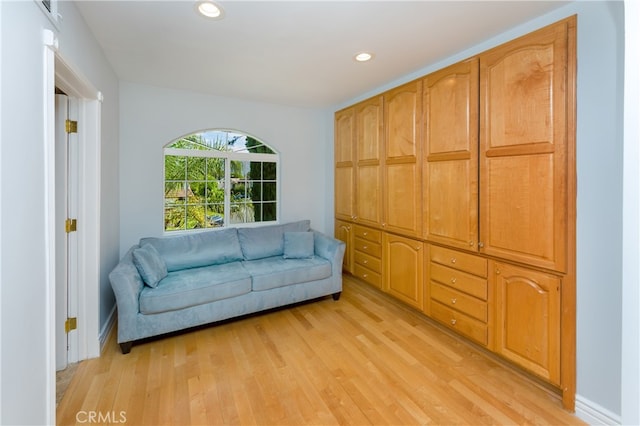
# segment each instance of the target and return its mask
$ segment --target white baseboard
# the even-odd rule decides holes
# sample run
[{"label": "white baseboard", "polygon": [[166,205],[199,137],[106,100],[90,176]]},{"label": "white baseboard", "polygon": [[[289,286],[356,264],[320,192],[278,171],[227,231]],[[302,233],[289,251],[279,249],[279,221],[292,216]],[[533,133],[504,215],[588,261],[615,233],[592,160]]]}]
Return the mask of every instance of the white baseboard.
[{"label": "white baseboard", "polygon": [[615,414],[601,406],[579,395],[576,395],[575,408],[575,415],[582,420],[586,422],[590,425],[621,425],[621,419],[620,415]]},{"label": "white baseboard", "polygon": [[107,320],[103,326],[100,331],[99,339],[100,345],[100,352],[101,354],[107,342],[108,338],[114,327],[116,323],[116,306],[114,305],[109,315]]}]

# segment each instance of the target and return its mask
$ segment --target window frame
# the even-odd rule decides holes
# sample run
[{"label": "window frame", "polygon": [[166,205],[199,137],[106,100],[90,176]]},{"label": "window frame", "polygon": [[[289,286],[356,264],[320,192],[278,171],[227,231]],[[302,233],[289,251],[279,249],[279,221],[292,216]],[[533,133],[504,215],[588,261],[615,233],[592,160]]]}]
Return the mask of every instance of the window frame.
[{"label": "window frame", "polygon": [[[224,129],[211,129],[190,133],[173,140],[163,147],[162,183],[163,187],[162,220],[163,235],[173,235],[193,233],[235,227],[248,227],[265,226],[280,223],[280,190],[281,182],[280,153],[259,138],[241,131]],[[169,230],[165,228],[166,202],[166,156],[175,156],[191,158],[221,158],[225,161],[224,176],[224,215],[225,219],[222,226],[214,227]],[[274,163],[276,167],[275,185],[276,183],[275,206],[276,211],[275,220],[231,223],[229,219],[231,215],[231,165],[232,161],[249,162]],[[271,150],[274,153],[259,153],[218,150],[214,148],[204,149],[170,148],[173,143],[192,135],[198,135],[215,131],[226,132],[250,137],[258,141]],[[183,182],[188,183],[187,175]]]}]

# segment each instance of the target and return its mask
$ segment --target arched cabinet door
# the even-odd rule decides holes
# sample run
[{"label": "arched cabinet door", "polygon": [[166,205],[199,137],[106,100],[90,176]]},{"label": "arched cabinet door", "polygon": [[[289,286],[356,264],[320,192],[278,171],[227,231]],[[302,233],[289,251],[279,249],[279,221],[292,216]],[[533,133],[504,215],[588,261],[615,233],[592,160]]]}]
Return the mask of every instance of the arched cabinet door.
[{"label": "arched cabinet door", "polygon": [[561,279],[556,276],[500,262],[490,261],[489,268],[496,294],[496,352],[531,371],[554,384],[560,384],[560,335],[561,331],[560,310]]},{"label": "arched cabinet door", "polygon": [[335,133],[334,137],[335,167],[335,214],[337,219],[348,220],[353,220],[355,213],[355,109],[351,107],[335,113]]},{"label": "arched cabinet door", "polygon": [[422,220],[421,185],[421,127],[422,81],[418,80],[404,85],[384,93],[384,123],[385,141],[384,174],[384,214],[382,227],[387,230],[409,236],[420,237]]},{"label": "arched cabinet door", "polygon": [[383,241],[384,251],[383,257],[385,264],[385,277],[383,289],[390,294],[404,302],[418,309],[423,310],[423,270],[425,251],[423,242],[400,236],[385,233]]},{"label": "arched cabinet door", "polygon": [[568,181],[573,178],[568,167],[568,146],[573,146],[574,130],[571,111],[575,110],[573,65],[576,60],[569,37],[574,37],[575,31],[569,31],[576,21],[567,20],[529,34],[479,55],[480,65],[480,251],[489,255],[560,272],[567,272],[568,198]]},{"label": "arched cabinet door", "polygon": [[356,105],[356,155],[357,159],[355,176],[356,182],[356,221],[361,224],[380,228],[382,221],[382,166],[383,134],[382,130],[383,110],[383,96],[377,96]]},{"label": "arched cabinet door", "polygon": [[478,57],[455,64],[426,76],[423,81],[423,126],[424,130],[423,165],[423,232],[427,240],[470,251],[478,251],[478,97],[479,93],[478,66]]}]

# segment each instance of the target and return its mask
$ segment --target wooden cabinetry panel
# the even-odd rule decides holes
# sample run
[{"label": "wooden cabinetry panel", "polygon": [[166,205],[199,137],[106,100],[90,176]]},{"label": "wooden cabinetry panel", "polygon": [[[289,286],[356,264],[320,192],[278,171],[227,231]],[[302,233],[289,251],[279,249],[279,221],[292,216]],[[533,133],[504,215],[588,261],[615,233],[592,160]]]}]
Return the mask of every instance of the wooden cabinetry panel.
[{"label": "wooden cabinetry panel", "polygon": [[423,169],[424,236],[431,241],[438,242],[467,250],[477,251],[478,233],[478,95],[479,88],[478,71],[478,58],[473,58],[428,75],[423,81],[424,137],[424,152]]},{"label": "wooden cabinetry panel", "polygon": [[426,299],[426,311],[434,318],[447,326],[485,346],[490,345],[492,333],[493,317],[490,307],[492,306],[492,294],[490,286],[487,280],[487,260],[479,256],[429,244],[428,249],[428,295]]},{"label": "wooden cabinetry panel", "polygon": [[431,294],[431,299],[439,302],[446,306],[460,311],[485,323],[487,322],[488,318],[487,303],[483,301],[455,290],[447,286],[432,281],[430,290]]},{"label": "wooden cabinetry panel", "polygon": [[360,251],[355,251],[354,256],[354,262],[375,272],[381,273],[382,269],[382,264],[380,258],[370,255]]},{"label": "wooden cabinetry panel", "polygon": [[419,211],[420,201],[419,172],[416,163],[406,163],[404,164],[387,164],[385,169],[386,171],[386,188],[387,186],[385,209],[386,212],[383,227],[389,230],[401,233],[405,235],[416,236],[420,227],[420,221],[421,215],[416,213]]},{"label": "wooden cabinetry panel", "polygon": [[399,236],[388,234],[384,234],[383,239],[384,251],[385,273],[384,290],[404,302],[421,310],[423,309],[423,287],[424,243],[411,239]]},{"label": "wooden cabinetry panel", "polygon": [[380,161],[382,151],[383,99],[381,95],[356,105],[356,125],[357,155],[358,161]]},{"label": "wooden cabinetry panel", "polygon": [[382,232],[378,230],[369,228],[363,226],[355,225],[353,229],[354,229],[354,235],[359,238],[377,243],[382,243]]},{"label": "wooden cabinetry panel", "polygon": [[359,164],[357,167],[357,196],[356,201],[357,207],[356,220],[360,223],[366,224],[372,226],[379,226],[382,221],[382,208],[381,210],[382,200],[381,187],[382,187],[380,166],[378,164],[368,165]]},{"label": "wooden cabinetry panel", "polygon": [[452,288],[463,292],[482,300],[487,300],[488,296],[488,288],[486,279],[469,274],[456,269],[450,268],[431,261],[429,272],[429,280],[444,284]]},{"label": "wooden cabinetry panel", "polygon": [[369,284],[379,289],[382,289],[382,278],[380,274],[373,271],[359,264],[354,264],[354,275]]},{"label": "wooden cabinetry panel", "polygon": [[382,289],[383,285],[382,274],[382,231],[359,225],[353,225],[354,249],[354,275],[377,288]]},{"label": "wooden cabinetry panel", "polygon": [[335,133],[334,137],[335,167],[335,180],[334,184],[335,200],[335,213],[337,219],[352,220],[355,215],[355,109],[352,107],[336,112],[335,117]]},{"label": "wooden cabinetry panel", "polygon": [[354,171],[353,167],[338,167],[337,165],[335,172],[335,210],[336,218],[347,220],[353,220],[355,216],[354,211],[354,198],[355,194],[354,189],[354,179],[353,175]]},{"label": "wooden cabinetry panel", "polygon": [[495,284],[496,294],[496,321],[499,326],[496,331],[496,352],[555,384],[560,384],[560,310],[561,278],[552,275],[504,263],[491,261],[489,266],[492,271],[491,278]]},{"label": "wooden cabinetry panel", "polygon": [[372,226],[380,226],[382,222],[382,154],[383,96],[378,96],[362,102],[355,106],[356,140],[356,176],[356,221]]},{"label": "wooden cabinetry panel", "polygon": [[488,254],[566,273],[567,227],[568,214],[567,181],[568,113],[574,104],[568,88],[575,84],[569,69],[568,47],[569,27],[575,24],[571,19],[558,24],[549,26],[486,52],[480,55],[480,180],[482,184],[480,195],[480,226],[482,251]]},{"label": "wooden cabinetry panel", "polygon": [[432,317],[450,328],[471,339],[485,346],[488,344],[488,337],[487,324],[472,318],[456,310],[450,308],[434,300],[431,307],[431,313]]},{"label": "wooden cabinetry panel", "polygon": [[391,231],[410,236],[419,236],[421,231],[422,214],[421,187],[421,168],[420,163],[421,153],[420,120],[421,122],[422,86],[421,81],[415,81],[384,93],[384,118],[385,144],[383,201],[383,227]]},{"label": "wooden cabinetry panel", "polygon": [[444,265],[482,277],[487,277],[487,260],[481,257],[443,247],[432,245],[429,249],[429,259],[434,262]]},{"label": "wooden cabinetry panel", "polygon": [[353,236],[352,227],[351,223],[343,221],[336,220],[334,234],[335,232],[335,238],[342,241],[346,244],[345,253],[343,259],[343,270],[352,274],[353,270]]}]

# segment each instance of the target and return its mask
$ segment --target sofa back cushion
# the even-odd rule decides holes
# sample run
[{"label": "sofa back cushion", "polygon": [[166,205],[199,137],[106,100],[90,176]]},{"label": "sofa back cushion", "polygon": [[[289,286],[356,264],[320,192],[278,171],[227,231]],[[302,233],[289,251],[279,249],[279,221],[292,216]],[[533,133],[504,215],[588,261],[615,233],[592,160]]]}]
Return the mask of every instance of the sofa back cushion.
[{"label": "sofa back cushion", "polygon": [[310,223],[309,219],[285,224],[246,228],[238,228],[238,235],[245,260],[253,260],[275,256],[282,256],[284,252],[284,232],[297,232],[310,231]]},{"label": "sofa back cushion", "polygon": [[133,262],[142,278],[144,283],[150,287],[154,288],[158,285],[159,281],[166,277],[168,272],[167,269],[166,264],[154,246],[150,244],[146,244],[133,250],[132,255]]},{"label": "sofa back cushion", "polygon": [[140,239],[140,245],[150,244],[154,246],[165,262],[168,272],[191,268],[227,263],[242,260],[243,256],[236,227],[219,230],[209,231],[185,235],[161,237],[149,237]]}]

